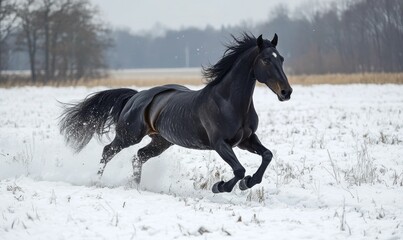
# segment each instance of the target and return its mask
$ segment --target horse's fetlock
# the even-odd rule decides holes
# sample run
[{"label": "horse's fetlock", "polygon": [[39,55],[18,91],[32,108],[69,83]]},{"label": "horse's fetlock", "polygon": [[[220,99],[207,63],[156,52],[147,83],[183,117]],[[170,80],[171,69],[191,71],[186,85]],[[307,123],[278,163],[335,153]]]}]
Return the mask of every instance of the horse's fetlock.
[{"label": "horse's fetlock", "polygon": [[238,178],[241,179],[245,177],[245,172],[247,171],[243,168],[239,169],[238,169],[234,171],[234,175]]},{"label": "horse's fetlock", "polygon": [[263,162],[264,161],[270,162],[272,160],[273,156],[272,152],[269,150],[265,151],[262,155]]}]

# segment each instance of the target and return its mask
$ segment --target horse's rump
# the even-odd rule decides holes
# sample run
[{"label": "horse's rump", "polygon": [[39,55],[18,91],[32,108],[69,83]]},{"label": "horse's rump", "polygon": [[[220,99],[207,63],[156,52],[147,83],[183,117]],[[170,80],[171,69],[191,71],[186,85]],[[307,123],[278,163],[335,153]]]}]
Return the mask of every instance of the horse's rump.
[{"label": "horse's rump", "polygon": [[156,112],[151,113],[150,108],[154,99],[159,95],[170,92],[190,91],[189,89],[183,86],[174,84],[155,87],[148,90],[141,91],[136,95],[129,100],[124,108],[122,112],[121,118],[119,120],[118,126],[121,125],[123,126],[129,124],[143,124],[142,127],[146,127],[146,134],[150,135],[156,133],[154,122],[156,117]]}]

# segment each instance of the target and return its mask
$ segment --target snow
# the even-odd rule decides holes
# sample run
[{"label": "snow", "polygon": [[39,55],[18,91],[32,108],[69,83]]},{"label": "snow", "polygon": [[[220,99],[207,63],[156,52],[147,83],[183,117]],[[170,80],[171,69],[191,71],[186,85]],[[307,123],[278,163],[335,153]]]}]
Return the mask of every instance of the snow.
[{"label": "snow", "polygon": [[[213,194],[210,189],[217,180],[232,178],[231,170],[214,151],[197,151],[174,146],[144,165],[141,186],[133,186],[130,181],[132,155],[149,140],[145,138],[142,143],[122,151],[109,163],[101,180],[97,181],[96,174],[103,146],[109,141],[106,137],[102,143],[94,140],[78,155],[66,146],[56,127],[61,105],[56,101],[67,102],[83,99],[87,94],[106,88],[38,88],[32,87],[0,89],[0,239],[221,239],[225,238],[242,239],[403,239],[403,85],[316,85],[310,86],[293,86],[294,90],[290,102],[279,102],[270,90],[259,86],[255,91],[254,100],[260,120],[258,135],[263,143],[274,153],[274,158],[264,176],[263,183],[243,192],[236,187],[232,193]],[[237,155],[249,174],[253,174],[260,163],[260,157],[236,148]]]}]

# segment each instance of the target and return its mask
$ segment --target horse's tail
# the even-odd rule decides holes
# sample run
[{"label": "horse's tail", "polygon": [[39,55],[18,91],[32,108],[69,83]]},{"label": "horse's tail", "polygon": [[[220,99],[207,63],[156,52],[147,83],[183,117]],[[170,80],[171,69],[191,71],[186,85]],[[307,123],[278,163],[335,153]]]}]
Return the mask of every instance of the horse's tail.
[{"label": "horse's tail", "polygon": [[59,127],[60,125],[60,133],[64,135],[67,144],[74,148],[76,152],[80,151],[86,146],[95,133],[99,137],[110,131],[110,127],[116,124],[123,109],[128,100],[138,92],[134,90],[125,88],[121,88],[119,89],[107,90],[94,93],[88,96],[82,101],[75,104],[64,104],[64,110],[60,118]]}]

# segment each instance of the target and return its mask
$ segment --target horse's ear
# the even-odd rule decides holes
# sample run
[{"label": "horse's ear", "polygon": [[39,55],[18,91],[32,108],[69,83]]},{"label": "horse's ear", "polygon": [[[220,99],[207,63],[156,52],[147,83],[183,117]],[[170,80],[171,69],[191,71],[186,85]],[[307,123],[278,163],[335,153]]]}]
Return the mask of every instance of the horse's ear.
[{"label": "horse's ear", "polygon": [[275,32],[275,34],[272,40],[271,39],[271,43],[275,48],[277,46],[278,40],[278,36]]},{"label": "horse's ear", "polygon": [[263,42],[262,35],[260,35],[257,39],[257,45],[261,51],[263,48]]}]

